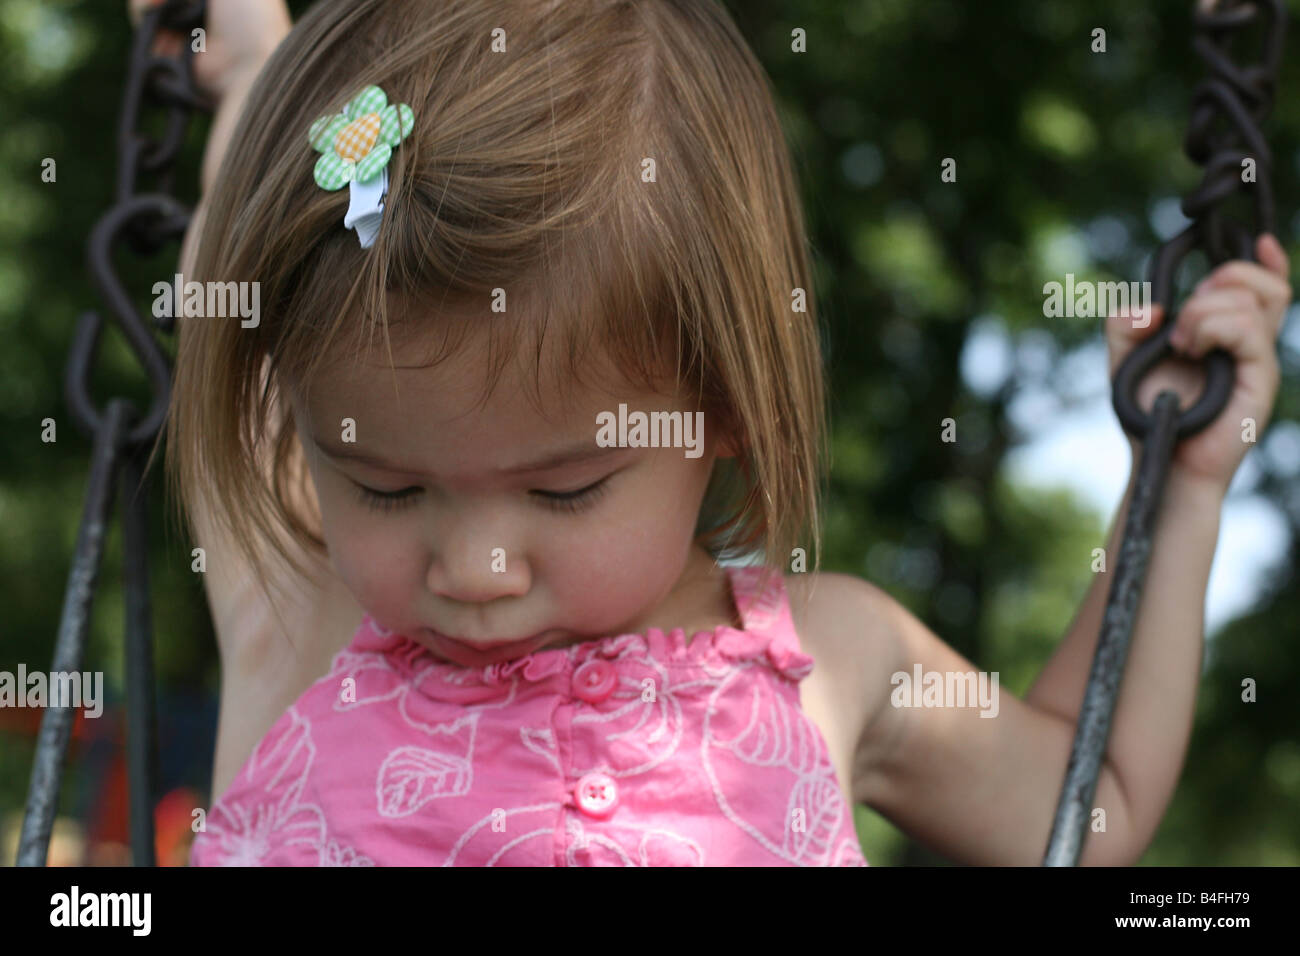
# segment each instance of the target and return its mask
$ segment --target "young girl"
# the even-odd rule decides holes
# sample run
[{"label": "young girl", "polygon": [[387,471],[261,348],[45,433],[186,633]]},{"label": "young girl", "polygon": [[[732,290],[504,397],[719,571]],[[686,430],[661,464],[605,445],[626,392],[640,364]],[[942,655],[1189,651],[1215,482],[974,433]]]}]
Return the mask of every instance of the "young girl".
[{"label": "young girl", "polygon": [[[220,102],[205,172],[205,199],[181,259],[186,281],[259,283],[258,321],[208,316],[181,321],[168,468],[202,548],[224,673],[212,803],[191,854],[194,864],[863,865],[850,808],[863,801],[939,852],[961,863],[1037,865],[1045,850],[1110,579],[1100,573],[1063,644],[1027,695],[974,706],[912,707],[896,693],[900,675],[976,670],[881,590],[848,575],[816,573],[824,442],[822,370],[800,198],[765,74],[722,7],[712,0],[524,2],[520,0],[320,0],[291,31],[279,4],[210,0],[205,83]],[[1244,453],[1240,420],[1266,425],[1279,378],[1273,346],[1290,293],[1281,246],[1265,236],[1256,263],[1221,266],[1179,312],[1176,344],[1191,356],[1226,347],[1237,359],[1235,393],[1216,423],[1178,448],[1095,807],[1105,809],[1105,830],[1088,834],[1082,864],[1133,864],[1149,844],[1176,783],[1187,743],[1200,664],[1203,599],[1225,490]],[[1160,324],[1158,311],[1108,321],[1111,368]],[[1167,386],[1192,399],[1200,382],[1182,366],[1146,377],[1143,400]]]}]

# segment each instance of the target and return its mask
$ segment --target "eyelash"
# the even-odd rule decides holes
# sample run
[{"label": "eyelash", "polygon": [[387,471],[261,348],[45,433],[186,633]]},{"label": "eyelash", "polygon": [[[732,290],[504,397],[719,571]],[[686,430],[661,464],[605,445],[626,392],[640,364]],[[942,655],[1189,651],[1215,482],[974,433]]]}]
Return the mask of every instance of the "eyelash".
[{"label": "eyelash", "polygon": [[354,483],[359,499],[374,511],[383,512],[389,512],[406,507],[414,496],[420,489],[416,488],[409,488],[393,493],[384,493],[375,491],[365,486]]},{"label": "eyelash", "polygon": [[[572,492],[560,493],[533,491],[547,502],[547,506],[556,511],[573,513],[577,513],[590,506],[605,489],[608,476],[586,487]],[[353,483],[361,500],[374,511],[389,512],[407,507],[421,489],[413,487],[390,493],[378,492],[365,486]]]}]

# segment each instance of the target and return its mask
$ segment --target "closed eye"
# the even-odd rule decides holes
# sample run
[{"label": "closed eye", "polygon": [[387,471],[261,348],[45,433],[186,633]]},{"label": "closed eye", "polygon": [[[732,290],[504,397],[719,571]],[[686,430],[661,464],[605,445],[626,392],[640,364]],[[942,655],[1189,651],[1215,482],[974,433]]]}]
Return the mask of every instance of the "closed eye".
[{"label": "closed eye", "polygon": [[609,476],[607,476],[586,487],[569,492],[552,492],[535,490],[530,492],[546,501],[549,507],[561,511],[578,512],[589,506],[605,489],[605,484]]},{"label": "closed eye", "polygon": [[[557,492],[533,489],[529,493],[545,501],[548,507],[561,511],[577,512],[593,503],[603,490],[606,482],[610,476],[606,476],[590,485],[569,492]],[[376,511],[387,512],[407,507],[423,489],[414,486],[392,492],[379,491],[353,482],[362,501]]]},{"label": "closed eye", "polygon": [[396,510],[407,506],[421,489],[415,486],[410,487],[394,492],[382,492],[353,482],[362,501],[374,510],[385,512]]}]

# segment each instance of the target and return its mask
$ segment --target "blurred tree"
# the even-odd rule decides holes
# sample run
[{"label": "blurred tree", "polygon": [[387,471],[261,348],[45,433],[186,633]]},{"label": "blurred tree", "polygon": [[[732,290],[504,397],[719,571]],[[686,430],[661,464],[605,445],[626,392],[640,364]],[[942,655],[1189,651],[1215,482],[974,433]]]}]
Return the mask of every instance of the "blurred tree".
[{"label": "blurred tree", "polygon": [[[1044,320],[1041,285],[1067,271],[1099,280],[1146,280],[1150,251],[1170,234],[1156,213],[1194,187],[1201,173],[1181,152],[1192,92],[1205,70],[1191,51],[1191,3],[1048,0],[792,3],[751,0],[729,5],[771,77],[800,168],[817,257],[819,299],[829,327],[835,453],[827,525],[826,567],[864,576],[889,591],[977,666],[1002,672],[1005,689],[1023,695],[1071,623],[1090,581],[1090,549],[1103,544],[1108,519],[1061,496],[1049,501],[1005,486],[1004,454],[1021,440],[1006,417],[1010,401],[1028,387],[1052,387],[1068,405],[1072,384],[1061,361],[1071,348],[1100,339],[1100,321]],[[1293,624],[1297,616],[1295,537],[1300,510],[1294,465],[1257,455],[1263,475],[1256,489],[1284,514],[1294,547],[1254,614],[1232,623],[1213,641],[1185,776],[1146,862],[1207,864],[1300,862],[1300,756],[1297,699],[1283,692],[1298,666]],[[995,316],[1017,344],[1050,342],[1046,367],[1019,361],[1004,385],[987,399],[972,392],[960,374],[962,354],[976,316]],[[1275,157],[1279,239],[1294,246],[1297,103],[1280,94],[1267,131]],[[863,807],[858,820],[868,860],[878,863],[940,861]],[[1284,347],[1284,380],[1272,430],[1298,413],[1300,354]],[[1260,704],[1240,702],[1240,680],[1250,675],[1261,683]],[[957,443],[936,440],[943,418],[960,422]],[[807,31],[807,53],[791,53],[790,33],[796,26]],[[1277,89],[1295,88],[1296,57],[1288,58]],[[956,159],[957,182],[941,181],[941,162]],[[1093,29],[1106,30],[1107,52],[1092,53]]]}]

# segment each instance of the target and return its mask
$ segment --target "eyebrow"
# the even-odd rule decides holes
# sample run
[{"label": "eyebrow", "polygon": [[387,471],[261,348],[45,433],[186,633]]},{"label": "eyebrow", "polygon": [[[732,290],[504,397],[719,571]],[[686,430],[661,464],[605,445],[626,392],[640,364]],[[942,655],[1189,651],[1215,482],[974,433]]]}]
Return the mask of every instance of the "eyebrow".
[{"label": "eyebrow", "polygon": [[[497,470],[499,475],[514,475],[540,472],[611,455],[624,449],[618,446],[598,446],[592,441],[583,441],[576,444],[547,453],[531,461],[521,463]],[[322,452],[334,459],[355,461],[385,470],[409,474],[416,472],[359,449],[339,447],[325,443],[318,436],[312,435],[312,440]]]}]

